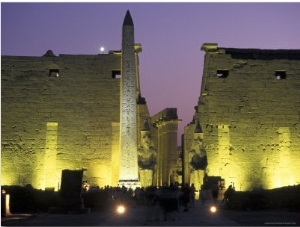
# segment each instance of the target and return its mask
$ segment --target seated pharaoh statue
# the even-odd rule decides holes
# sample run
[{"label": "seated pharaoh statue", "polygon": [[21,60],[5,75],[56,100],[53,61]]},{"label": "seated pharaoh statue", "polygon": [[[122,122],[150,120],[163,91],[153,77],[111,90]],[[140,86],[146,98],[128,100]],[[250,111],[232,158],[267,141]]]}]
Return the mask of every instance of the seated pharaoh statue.
[{"label": "seated pharaoh statue", "polygon": [[191,149],[189,153],[189,163],[192,169],[193,168],[195,170],[205,170],[207,163],[206,151],[203,147],[202,139],[198,137],[196,138],[194,138],[193,143]]},{"label": "seated pharaoh statue", "polygon": [[141,145],[138,150],[138,162],[139,168],[144,169],[149,169],[154,170],[156,163],[156,151],[153,146],[152,143],[151,137],[149,132],[147,133],[143,133],[142,136]]},{"label": "seated pharaoh statue", "polygon": [[204,147],[203,142],[201,137],[195,134],[191,149],[189,152],[189,163],[191,174],[190,178],[191,180],[194,184],[196,188],[200,188],[203,183],[203,180],[207,165],[207,160],[206,151]]},{"label": "seated pharaoh statue", "polygon": [[138,159],[139,173],[141,185],[143,187],[145,187],[153,185],[155,171],[157,160],[157,155],[156,150],[153,145],[153,140],[152,142],[151,136],[150,129],[147,121],[145,121],[143,129],[141,131],[141,143],[138,149]]}]

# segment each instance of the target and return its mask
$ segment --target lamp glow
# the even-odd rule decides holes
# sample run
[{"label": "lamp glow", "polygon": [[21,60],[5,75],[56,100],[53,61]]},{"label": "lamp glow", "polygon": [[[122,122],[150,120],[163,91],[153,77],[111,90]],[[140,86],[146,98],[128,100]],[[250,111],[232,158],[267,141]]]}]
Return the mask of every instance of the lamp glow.
[{"label": "lamp glow", "polygon": [[214,206],[211,206],[210,209],[211,213],[215,213],[217,210],[218,209]]},{"label": "lamp glow", "polygon": [[119,205],[117,208],[117,213],[122,214],[125,212],[125,207],[123,205]]}]

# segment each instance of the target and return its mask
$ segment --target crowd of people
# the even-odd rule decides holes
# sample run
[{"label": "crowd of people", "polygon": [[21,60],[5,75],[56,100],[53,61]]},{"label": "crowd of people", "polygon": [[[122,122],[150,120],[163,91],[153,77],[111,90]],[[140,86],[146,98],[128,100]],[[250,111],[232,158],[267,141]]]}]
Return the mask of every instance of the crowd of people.
[{"label": "crowd of people", "polygon": [[[98,190],[104,192],[107,198],[116,203],[126,203],[136,207],[141,206],[146,206],[153,207],[153,210],[159,210],[163,212],[164,221],[166,220],[169,214],[176,212],[187,212],[191,209],[195,207],[195,199],[197,190],[193,184],[185,184],[181,186],[174,184],[170,184],[172,185],[159,187],[153,186],[142,188],[144,187],[138,187],[134,189],[130,188],[122,187],[114,187],[106,186],[103,188],[95,188],[97,189],[90,188],[89,191],[83,193],[87,193]],[[233,192],[230,186],[224,195],[224,202],[227,203],[230,197]],[[217,187],[212,187],[212,197],[215,201],[218,197],[218,191]],[[200,195],[200,200],[203,199]]]},{"label": "crowd of people", "polygon": [[135,206],[141,206],[143,205],[156,207],[160,209],[163,213],[164,219],[166,219],[168,215],[173,212],[179,212],[181,206],[183,211],[184,212],[188,212],[189,209],[195,207],[195,196],[196,190],[193,184],[190,187],[187,183],[182,187],[172,184],[168,186],[157,187],[153,186],[147,187],[146,188],[140,187],[135,188],[135,189],[123,187],[114,187],[106,186],[103,188],[86,188],[86,183],[83,189],[83,194],[89,194],[95,192],[101,192],[107,198],[112,202],[117,203],[126,203]]}]

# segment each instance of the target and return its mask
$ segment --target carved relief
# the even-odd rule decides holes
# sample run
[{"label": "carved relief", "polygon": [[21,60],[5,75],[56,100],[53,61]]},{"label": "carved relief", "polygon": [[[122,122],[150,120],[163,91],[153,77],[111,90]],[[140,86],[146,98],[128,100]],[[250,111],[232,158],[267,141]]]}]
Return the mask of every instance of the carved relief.
[{"label": "carved relief", "polygon": [[[133,35],[134,29],[132,25],[123,26],[122,41],[122,68],[121,87],[122,85],[121,94],[121,130],[121,143],[120,147],[121,151],[120,176],[120,180],[127,180],[138,179],[137,149],[136,112],[136,102],[135,98],[136,88],[135,63],[134,46],[134,37]],[[125,18],[126,21],[128,18]]]}]

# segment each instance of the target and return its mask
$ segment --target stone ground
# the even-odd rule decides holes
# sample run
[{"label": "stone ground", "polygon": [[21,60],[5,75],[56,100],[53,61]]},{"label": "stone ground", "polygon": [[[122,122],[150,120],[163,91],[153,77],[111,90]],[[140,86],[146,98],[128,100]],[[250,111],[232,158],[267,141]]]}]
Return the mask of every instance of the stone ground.
[{"label": "stone ground", "polygon": [[[15,214],[2,218],[1,222],[2,226],[300,226],[300,212],[295,212],[284,210],[262,211],[238,211],[226,210],[218,203],[218,210],[215,214],[209,211],[210,203],[201,204],[200,201],[196,201],[195,208],[191,208],[188,212],[183,212],[183,207],[181,207],[179,212],[170,214],[167,219],[167,221],[164,221],[161,211],[157,208],[142,206],[138,206],[128,207],[127,212],[121,215],[113,211],[84,213],[80,214],[55,214],[45,213],[37,214],[33,216],[28,214]],[[159,214],[157,219],[157,214]]]}]

